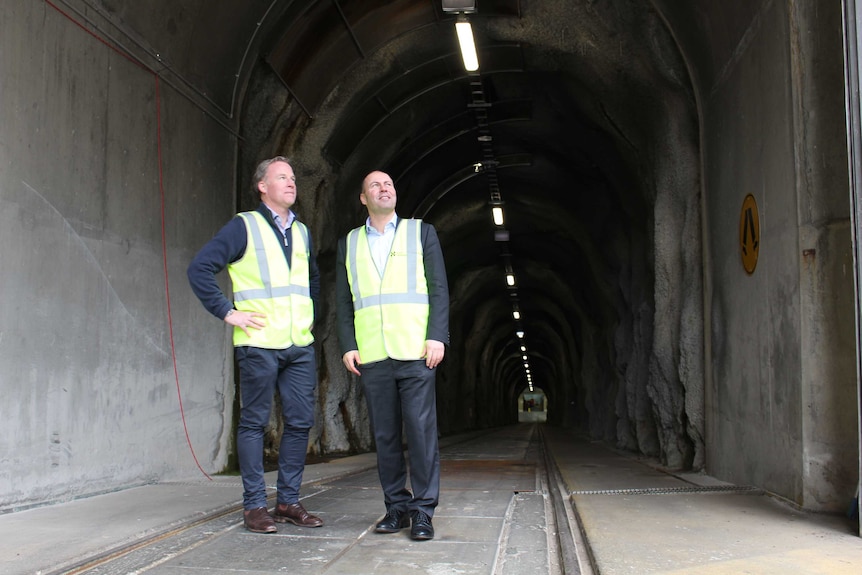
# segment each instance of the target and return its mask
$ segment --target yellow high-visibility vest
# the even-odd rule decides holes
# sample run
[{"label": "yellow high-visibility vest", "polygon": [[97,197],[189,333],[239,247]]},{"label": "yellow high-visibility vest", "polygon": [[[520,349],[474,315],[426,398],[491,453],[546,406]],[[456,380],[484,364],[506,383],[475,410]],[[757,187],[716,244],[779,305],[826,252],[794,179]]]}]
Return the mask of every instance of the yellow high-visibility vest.
[{"label": "yellow high-visibility vest", "polygon": [[270,349],[284,349],[293,345],[306,346],[314,342],[311,330],[314,319],[313,303],[310,293],[308,228],[300,222],[294,221],[291,227],[291,266],[286,263],[282,246],[264,216],[258,212],[246,212],[238,214],[245,222],[248,240],[246,251],[242,258],[228,265],[228,270],[233,286],[235,309],[248,312],[255,311],[266,314],[265,327],[261,329],[248,329],[249,336],[236,326],[233,335],[234,346],[251,346]]},{"label": "yellow high-visibility vest", "polygon": [[354,229],[347,235],[345,263],[354,306],[354,324],[358,350],[362,363],[369,363],[389,358],[400,360],[421,360],[426,338],[430,310],[421,239],[421,220],[405,219],[397,226],[391,249],[388,255],[382,278],[372,258],[365,226]]}]

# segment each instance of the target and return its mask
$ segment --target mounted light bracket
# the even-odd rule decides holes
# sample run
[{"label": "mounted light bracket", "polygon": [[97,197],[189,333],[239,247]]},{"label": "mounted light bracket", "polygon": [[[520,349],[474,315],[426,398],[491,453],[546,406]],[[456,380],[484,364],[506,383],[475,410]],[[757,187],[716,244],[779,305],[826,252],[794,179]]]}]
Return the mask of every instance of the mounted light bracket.
[{"label": "mounted light bracket", "polygon": [[476,13],[476,0],[442,0],[442,6],[443,12],[451,12],[472,13]]}]

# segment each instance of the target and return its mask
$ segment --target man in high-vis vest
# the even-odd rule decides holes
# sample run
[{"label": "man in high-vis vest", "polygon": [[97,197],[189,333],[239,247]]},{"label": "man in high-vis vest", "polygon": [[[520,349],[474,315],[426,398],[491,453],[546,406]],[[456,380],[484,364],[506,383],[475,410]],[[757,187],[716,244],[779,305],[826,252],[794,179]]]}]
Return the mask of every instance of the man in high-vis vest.
[{"label": "man in high-vis vest", "polygon": [[[256,211],[240,213],[226,224],[196,255],[188,268],[188,276],[192,289],[208,311],[233,327],[233,341],[240,379],[240,417],[237,434],[237,450],[243,486],[244,524],[249,531],[260,533],[277,533],[276,523],[288,522],[305,527],[320,527],[324,521],[307,512],[298,499],[305,464],[309,431],[314,421],[314,391],[317,381],[315,353],[311,331],[320,290],[319,273],[308,229],[291,210],[297,193],[294,171],[285,157],[278,156],[260,163],[253,178],[253,192],[261,202]],[[264,468],[264,432],[268,424],[276,389],[280,394],[284,428],[278,453],[277,503],[272,513],[268,512]],[[233,301],[229,300],[220,289],[215,276],[226,267],[232,283]]]},{"label": "man in high-vis vest", "polygon": [[[343,362],[348,371],[360,377],[376,442],[378,473],[384,495],[386,514],[376,525],[377,533],[395,533],[410,525],[413,540],[428,540],[434,537],[432,518],[438,502],[440,470],[435,389],[436,369],[442,360],[448,343],[449,299],[445,265],[437,233],[433,226],[420,220],[399,218],[395,213],[396,191],[391,178],[385,172],[373,171],[364,179],[360,199],[368,212],[366,223],[348,233],[338,244],[336,270],[337,324]],[[402,428],[406,431],[411,491],[406,488],[407,469],[402,446]]]}]

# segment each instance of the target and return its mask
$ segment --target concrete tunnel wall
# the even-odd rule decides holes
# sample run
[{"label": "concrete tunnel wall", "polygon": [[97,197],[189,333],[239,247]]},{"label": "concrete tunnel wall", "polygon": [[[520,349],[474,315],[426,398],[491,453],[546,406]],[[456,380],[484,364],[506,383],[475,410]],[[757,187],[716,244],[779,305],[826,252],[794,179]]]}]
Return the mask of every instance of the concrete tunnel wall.
[{"label": "concrete tunnel wall", "polygon": [[[16,0],[4,2],[0,28],[0,235],[3,273],[0,339],[0,459],[0,509],[9,510],[169,478],[188,477],[199,473],[189,450],[179,409],[172,350],[174,344],[187,427],[202,468],[210,472],[224,468],[232,439],[230,421],[234,395],[228,335],[206,313],[188,289],[185,269],[195,250],[233,213],[236,138],[163,83],[157,90],[156,77],[92,37],[46,3]],[[164,191],[164,220],[167,260],[163,259],[161,187]],[[168,325],[166,271],[171,298],[173,339]]]},{"label": "concrete tunnel wall", "polygon": [[[706,347],[709,370],[706,374],[707,468],[711,474],[733,482],[757,484],[809,509],[846,511],[859,479],[858,384],[855,371],[852,256],[843,99],[841,6],[812,2],[790,3],[765,1],[756,3],[738,2],[716,6],[701,15],[700,28],[670,21],[689,60],[701,112],[706,226]],[[743,198],[753,193],[760,210],[761,243],[757,268],[749,277],[741,267],[738,234]],[[731,29],[737,32],[728,36],[697,34],[709,21],[712,30]]]},{"label": "concrete tunnel wall", "polygon": [[[733,482],[758,485],[811,509],[843,510],[858,480],[851,257],[841,96],[839,7],[772,2],[704,2],[672,8],[656,3],[531,2],[518,18],[489,18],[476,26],[491,39],[527,41],[527,65],[557,80],[547,83],[547,100],[564,101],[573,138],[588,138],[605,179],[589,190],[609,203],[579,203],[561,193],[559,165],[547,164],[544,197],[511,196],[510,205],[551,229],[571,231],[521,247],[523,256],[545,247],[570,258],[557,268],[527,262],[523,273],[537,288],[534,356],[549,400],[549,420],[677,467],[692,467]],[[297,211],[311,226],[324,277],[324,306],[316,330],[320,360],[319,411],[308,450],[322,454],[370,449],[370,435],[359,388],[339,364],[331,304],[335,238],[363,220],[357,185],[367,169],[388,165],[400,142],[360,148],[343,164],[332,164],[324,150],[346,115],[418,39],[399,36],[346,73],[313,119],[306,116],[270,68],[253,58],[243,71],[238,113],[219,121],[163,83],[157,94],[155,75],[109,49],[45,3],[10,0],[0,27],[0,206],[4,294],[0,432],[2,451],[0,509],[7,510],[146,482],[197,474],[180,419],[171,349],[173,339],[189,437],[205,471],[224,470],[231,452],[234,384],[228,332],[202,309],[186,287],[184,269],[191,256],[239,207],[249,207],[248,178],[258,159],[280,153],[293,157],[300,185]],[[491,295],[500,277],[497,261],[469,268],[461,256],[468,229],[487,225],[486,197],[460,201],[447,196],[424,216],[441,231],[453,295],[453,343],[438,377],[441,430],[447,433],[513,423],[523,382],[505,311],[506,298]],[[758,271],[747,278],[738,262],[738,218],[742,197],[750,191],[759,199],[764,239]],[[168,329],[161,239],[160,189],[165,193],[165,231],[173,333]],[[122,2],[109,3],[136,30],[161,29],[156,21]],[[407,192],[430,185],[415,175],[399,185],[399,206],[409,210],[420,203]],[[158,38],[166,53],[197,35]],[[584,210],[605,215],[593,222],[572,217]],[[596,234],[610,230],[611,244],[599,247]],[[157,19],[177,26],[164,5]],[[157,148],[157,114],[161,114],[161,152]],[[513,94],[524,88],[500,83]]]}]

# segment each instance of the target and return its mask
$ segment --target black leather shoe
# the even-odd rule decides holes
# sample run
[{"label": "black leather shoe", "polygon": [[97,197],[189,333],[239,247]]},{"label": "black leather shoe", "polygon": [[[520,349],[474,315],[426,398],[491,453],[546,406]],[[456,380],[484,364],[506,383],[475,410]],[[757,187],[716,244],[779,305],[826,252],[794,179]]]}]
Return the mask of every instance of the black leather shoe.
[{"label": "black leather shoe", "polygon": [[384,518],[376,524],[375,531],[378,533],[395,533],[410,525],[410,518],[406,512],[393,509],[388,511]]},{"label": "black leather shoe", "polygon": [[429,540],[434,538],[434,529],[432,523],[431,517],[422,511],[417,511],[412,513],[412,519],[411,538],[415,540]]}]

